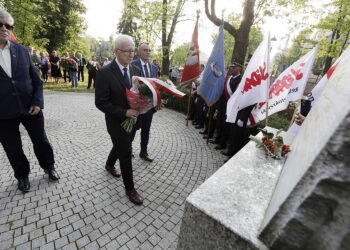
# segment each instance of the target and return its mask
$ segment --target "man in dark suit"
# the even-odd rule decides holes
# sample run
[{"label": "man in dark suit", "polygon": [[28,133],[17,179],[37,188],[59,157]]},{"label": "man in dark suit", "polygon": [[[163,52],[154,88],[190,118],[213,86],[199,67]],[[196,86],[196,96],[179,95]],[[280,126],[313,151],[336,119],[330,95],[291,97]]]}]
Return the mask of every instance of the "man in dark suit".
[{"label": "man in dark suit", "polygon": [[84,81],[84,68],[87,64],[87,62],[85,58],[83,57],[82,53],[79,53],[78,56],[78,81],[80,81],[80,78],[83,83]]},{"label": "man in dark suit", "polygon": [[14,21],[11,15],[3,9],[0,9],[0,52],[2,56],[0,58],[0,141],[6,153],[14,172],[15,177],[18,181],[18,188],[24,192],[28,192],[30,188],[30,184],[28,178],[30,171],[29,163],[23,151],[19,125],[22,124],[26,129],[30,137],[34,147],[34,151],[40,165],[48,174],[50,180],[58,180],[59,178],[54,168],[54,157],[52,148],[47,138],[44,128],[44,118],[41,109],[43,109],[43,83],[40,78],[39,74],[32,61],[25,47],[9,40]]},{"label": "man in dark suit", "polygon": [[131,37],[126,35],[121,35],[117,37],[115,44],[115,50],[116,58],[109,64],[103,67],[97,72],[96,83],[95,101],[96,107],[105,113],[107,130],[110,135],[113,145],[106,164],[106,168],[108,172],[117,177],[121,176],[113,166],[117,158],[119,159],[121,172],[127,195],[130,201],[138,205],[143,204],[143,198],[139,195],[134,186],[132,163],[132,142],[137,128],[137,124],[134,126],[133,131],[129,134],[122,128],[121,124],[127,117],[136,118],[139,116],[139,112],[129,107],[126,95],[126,89],[130,89],[132,84],[132,76],[141,76],[141,70],[131,64],[134,54],[134,43]]},{"label": "man in dark suit", "polygon": [[[150,63],[151,51],[149,43],[145,42],[141,42],[139,46],[138,51],[139,59],[132,62],[132,64],[136,66],[141,69],[141,73],[143,77],[158,77],[158,68],[154,64]],[[150,130],[153,115],[159,107],[147,111],[149,112],[140,115],[141,121],[141,151],[139,155],[141,158],[152,163],[153,159],[148,156],[147,146],[149,141]]]}]

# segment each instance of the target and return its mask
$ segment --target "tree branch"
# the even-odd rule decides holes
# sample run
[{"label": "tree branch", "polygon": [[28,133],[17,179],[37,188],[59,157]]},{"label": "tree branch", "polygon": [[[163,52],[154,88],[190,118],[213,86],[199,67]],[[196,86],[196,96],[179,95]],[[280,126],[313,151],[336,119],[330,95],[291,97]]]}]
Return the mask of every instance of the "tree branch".
[{"label": "tree branch", "polygon": [[[215,6],[216,0],[212,0],[211,5],[211,14],[209,11],[208,4],[208,0],[205,0],[205,12],[209,20],[217,26],[221,26],[222,24],[222,20],[217,17],[215,11]],[[238,36],[237,29],[235,28],[229,23],[225,21],[224,22],[224,29],[229,32],[232,36],[236,38]]]}]

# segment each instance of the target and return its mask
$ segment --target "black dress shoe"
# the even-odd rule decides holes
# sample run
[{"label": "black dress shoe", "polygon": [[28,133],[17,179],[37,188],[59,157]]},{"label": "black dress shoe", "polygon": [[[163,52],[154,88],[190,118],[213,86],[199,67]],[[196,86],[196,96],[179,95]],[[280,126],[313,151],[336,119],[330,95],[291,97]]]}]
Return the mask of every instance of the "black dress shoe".
[{"label": "black dress shoe", "polygon": [[137,205],[142,205],[143,203],[143,199],[138,193],[134,187],[132,190],[126,190],[126,194],[131,202]]},{"label": "black dress shoe", "polygon": [[222,151],[221,154],[226,156],[231,157],[234,155],[228,152]]},{"label": "black dress shoe", "polygon": [[24,177],[26,178],[20,179],[18,181],[18,189],[22,191],[23,192],[29,192],[30,188],[30,185],[28,177]]},{"label": "black dress shoe", "polygon": [[142,153],[141,152],[139,156],[141,156],[139,157],[147,161],[152,162],[153,162],[153,158],[152,160],[148,155],[149,154]]},{"label": "black dress shoe", "polygon": [[[208,139],[208,136],[206,134],[205,136],[204,134],[203,139]],[[211,136],[209,136],[209,140],[210,139],[213,137]]]},{"label": "black dress shoe", "polygon": [[225,148],[224,146],[220,145],[219,145],[214,148],[217,150],[221,150]]},{"label": "black dress shoe", "polygon": [[113,176],[115,177],[119,177],[117,178],[121,177],[121,175],[119,171],[113,166],[107,165],[106,163],[105,168],[107,171],[108,172]]},{"label": "black dress shoe", "polygon": [[196,125],[195,128],[197,129],[201,129],[205,127],[202,125]]},{"label": "black dress shoe", "polygon": [[47,173],[50,180],[55,181],[59,180],[60,178],[56,171],[54,170],[56,169],[52,169],[44,171]]},{"label": "black dress shoe", "polygon": [[209,139],[209,143],[216,144],[220,144],[220,142],[215,140],[216,139]]}]

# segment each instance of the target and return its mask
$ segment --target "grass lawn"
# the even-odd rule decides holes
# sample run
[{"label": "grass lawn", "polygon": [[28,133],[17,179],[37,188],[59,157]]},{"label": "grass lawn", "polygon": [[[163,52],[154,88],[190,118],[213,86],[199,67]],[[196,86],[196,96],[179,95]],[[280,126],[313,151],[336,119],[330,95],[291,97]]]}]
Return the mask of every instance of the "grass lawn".
[{"label": "grass lawn", "polygon": [[95,91],[93,88],[87,89],[87,83],[88,77],[87,70],[85,70],[84,73],[84,82],[78,81],[78,88],[71,88],[71,82],[64,83],[63,77],[61,78],[59,83],[57,85],[54,81],[54,79],[49,79],[47,83],[44,83],[44,89],[47,90],[53,91],[72,92],[79,92],[94,93]]}]

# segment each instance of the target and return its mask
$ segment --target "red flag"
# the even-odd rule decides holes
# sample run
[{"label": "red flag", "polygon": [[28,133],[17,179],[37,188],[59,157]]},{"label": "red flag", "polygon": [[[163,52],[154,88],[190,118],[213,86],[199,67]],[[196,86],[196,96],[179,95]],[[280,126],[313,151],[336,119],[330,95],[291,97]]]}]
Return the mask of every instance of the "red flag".
[{"label": "red flag", "polygon": [[198,18],[197,20],[192,37],[192,39],[184,68],[182,75],[181,82],[181,83],[192,80],[196,78],[200,75],[199,68],[199,55],[198,34]]},{"label": "red flag", "polygon": [[10,32],[10,40],[14,42],[18,42],[15,36],[11,30]]}]

